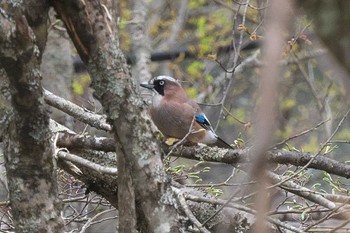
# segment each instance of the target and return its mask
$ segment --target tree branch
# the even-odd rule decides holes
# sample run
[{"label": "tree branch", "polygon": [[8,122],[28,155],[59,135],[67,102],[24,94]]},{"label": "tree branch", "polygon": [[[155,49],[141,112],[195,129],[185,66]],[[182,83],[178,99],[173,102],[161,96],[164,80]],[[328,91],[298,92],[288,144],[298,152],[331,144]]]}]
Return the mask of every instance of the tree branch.
[{"label": "tree branch", "polygon": [[106,121],[106,117],[92,112],[77,105],[69,101],[68,101],[61,97],[55,95],[49,91],[48,90],[44,90],[44,98],[47,104],[60,110],[72,116],[77,119],[98,129],[106,130],[107,131],[111,131],[112,127]]},{"label": "tree branch", "polygon": [[[249,148],[231,150],[214,147],[210,147],[202,145],[192,147],[180,146],[174,149],[170,155],[174,157],[180,157],[197,160],[202,160],[210,162],[217,162],[234,165],[241,163],[249,163],[251,160],[251,156]],[[58,139],[58,145],[69,148],[67,149],[82,148],[96,150],[101,150],[107,152],[115,152],[115,148],[113,146],[113,139],[109,138],[96,138],[85,135],[73,135],[69,133],[61,132]],[[265,153],[266,160],[270,163],[281,164],[290,164],[296,166],[304,166],[314,157],[311,153],[280,150],[271,150]],[[350,178],[350,165],[335,160],[325,156],[317,156],[308,167],[313,169],[322,170],[326,172],[346,178]],[[167,155],[171,150],[167,145],[163,145],[163,150]]]},{"label": "tree branch", "polygon": [[115,141],[113,138],[99,137],[95,137],[87,135],[82,135],[70,133],[65,133],[61,132],[58,136],[57,146],[61,147],[65,147],[71,149],[89,149],[107,152],[115,152]]},{"label": "tree branch", "polygon": [[102,166],[98,164],[92,162],[86,159],[80,157],[76,155],[61,150],[57,152],[57,157],[64,160],[70,161],[74,163],[78,164],[87,168],[98,172],[116,176],[118,174],[117,169],[118,168]]},{"label": "tree branch", "polygon": [[199,230],[200,232],[205,233],[210,233],[210,231],[209,231],[203,226],[202,225],[194,215],[190,209],[186,202],[186,200],[182,192],[178,189],[177,188],[173,188],[174,191],[177,195],[178,200],[183,210],[187,216],[192,222]]},{"label": "tree branch", "polygon": [[279,176],[276,174],[272,172],[267,172],[267,175],[270,180],[276,185],[277,185],[283,189],[295,194],[306,199],[316,203],[329,209],[333,209],[336,208],[336,204],[332,202],[327,199],[321,195],[315,193],[311,190],[301,186],[297,184],[292,181],[287,181],[282,183],[283,179]]},{"label": "tree branch", "polygon": [[[248,207],[246,207],[242,205],[230,202],[228,204],[226,200],[218,199],[216,199],[205,197],[196,196],[191,194],[185,194],[186,201],[187,200],[191,200],[197,202],[202,202],[214,204],[223,205],[227,204],[227,207],[233,208],[252,214],[256,215],[256,211]],[[277,219],[270,217],[266,217],[266,218],[269,222],[274,224],[278,226],[280,226],[293,232],[301,233],[302,231],[295,227],[285,223]]]},{"label": "tree branch", "polygon": [[[289,164],[297,166],[303,166],[307,164],[313,158],[314,158],[308,168],[312,168],[325,171],[329,173],[341,176],[346,178],[350,178],[350,165],[343,163],[337,161],[325,156],[319,156],[315,158],[311,154],[307,153],[287,151],[283,150],[272,150],[265,153],[265,158],[268,162],[272,163]],[[239,163],[247,163],[251,161],[251,155],[249,149],[238,149],[234,150],[222,149],[215,147],[214,148],[205,146],[190,147],[180,146],[173,151],[172,156],[177,157],[182,157],[190,159],[201,160],[212,162],[220,162],[233,165]]]}]

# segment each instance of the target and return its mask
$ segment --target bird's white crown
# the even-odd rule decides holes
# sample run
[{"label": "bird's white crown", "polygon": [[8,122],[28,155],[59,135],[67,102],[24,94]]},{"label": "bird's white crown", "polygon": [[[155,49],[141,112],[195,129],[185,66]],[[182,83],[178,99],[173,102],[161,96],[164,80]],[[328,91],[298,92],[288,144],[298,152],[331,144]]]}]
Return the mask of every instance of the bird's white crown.
[{"label": "bird's white crown", "polygon": [[170,81],[177,82],[177,80],[169,76],[158,76],[153,80],[169,80]]}]

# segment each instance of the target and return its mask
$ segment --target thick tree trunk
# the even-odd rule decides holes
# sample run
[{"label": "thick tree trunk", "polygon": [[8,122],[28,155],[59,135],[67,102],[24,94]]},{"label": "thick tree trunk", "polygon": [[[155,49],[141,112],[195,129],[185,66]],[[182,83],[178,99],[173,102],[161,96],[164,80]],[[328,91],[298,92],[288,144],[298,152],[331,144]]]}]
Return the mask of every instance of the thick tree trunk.
[{"label": "thick tree trunk", "polygon": [[[101,102],[113,127],[116,144],[116,150],[118,158],[118,190],[119,232],[134,232],[138,229],[144,232],[179,232],[176,209],[172,205],[175,201],[170,186],[170,182],[164,171],[160,157],[160,149],[154,141],[156,141],[150,132],[150,122],[142,117],[142,100],[136,95],[134,80],[131,79],[124,56],[119,48],[119,43],[115,31],[111,15],[108,11],[108,4],[95,0],[82,2],[69,0],[63,1],[55,0],[53,4],[58,14],[65,24],[69,34],[73,41],[83,61],[88,65],[88,69],[93,81],[92,86],[95,90],[95,95]],[[136,221],[137,214],[139,222]]]},{"label": "thick tree trunk", "polygon": [[[58,206],[57,195],[56,170],[53,161],[53,149],[49,127],[49,117],[43,99],[43,91],[41,85],[41,76],[39,70],[40,52],[34,41],[39,42],[39,47],[43,50],[46,40],[46,23],[48,6],[46,1],[35,1],[35,8],[26,8],[25,4],[15,6],[7,11],[14,15],[6,15],[3,10],[0,15],[0,55],[1,67],[5,70],[10,83],[10,88],[12,95],[13,116],[5,134],[5,163],[7,175],[11,210],[16,232],[60,232],[63,227]],[[24,16],[23,12],[32,14]],[[14,22],[10,20],[13,16]],[[29,25],[33,26],[33,30]]]}]

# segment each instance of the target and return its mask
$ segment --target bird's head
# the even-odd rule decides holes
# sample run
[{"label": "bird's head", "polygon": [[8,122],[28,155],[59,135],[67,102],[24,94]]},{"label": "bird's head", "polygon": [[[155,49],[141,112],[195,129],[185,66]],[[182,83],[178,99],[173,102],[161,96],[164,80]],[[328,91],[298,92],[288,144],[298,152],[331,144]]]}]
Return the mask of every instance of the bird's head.
[{"label": "bird's head", "polygon": [[147,82],[141,83],[140,86],[151,90],[162,96],[169,96],[176,95],[177,93],[181,93],[184,91],[183,90],[179,82],[175,79],[171,77],[167,76],[159,76]]}]

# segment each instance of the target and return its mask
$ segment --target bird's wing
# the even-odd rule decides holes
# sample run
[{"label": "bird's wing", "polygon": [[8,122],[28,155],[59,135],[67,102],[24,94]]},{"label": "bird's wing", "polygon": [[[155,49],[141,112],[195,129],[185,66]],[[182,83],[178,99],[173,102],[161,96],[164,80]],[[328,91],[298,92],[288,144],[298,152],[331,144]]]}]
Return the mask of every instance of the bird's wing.
[{"label": "bird's wing", "polygon": [[185,104],[187,104],[192,107],[196,111],[195,116],[195,121],[202,127],[207,130],[209,130],[213,132],[217,140],[213,145],[223,148],[233,149],[233,147],[229,144],[227,143],[219,137],[216,134],[214,130],[211,125],[211,124],[206,116],[202,111],[197,103],[191,100],[190,100]]},{"label": "bird's wing", "polygon": [[158,108],[151,108],[150,112],[153,121],[161,132],[168,137],[182,138],[188,133],[190,129],[191,123],[196,112],[196,111],[192,106],[185,103],[181,103],[173,101],[170,101],[165,104],[163,104]]},{"label": "bird's wing", "polygon": [[210,130],[214,133],[215,133],[211,125],[211,124],[206,116],[202,111],[199,106],[195,101],[190,100],[186,103],[196,110],[195,119],[196,122],[201,125],[204,129],[209,130]]},{"label": "bird's wing", "polygon": [[214,131],[209,121],[205,115],[205,114],[201,112],[197,112],[195,116],[195,119],[197,123],[198,123],[204,128],[208,130],[210,130],[214,132]]}]

